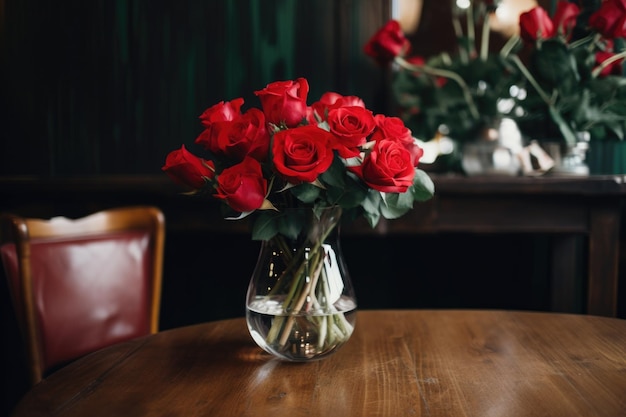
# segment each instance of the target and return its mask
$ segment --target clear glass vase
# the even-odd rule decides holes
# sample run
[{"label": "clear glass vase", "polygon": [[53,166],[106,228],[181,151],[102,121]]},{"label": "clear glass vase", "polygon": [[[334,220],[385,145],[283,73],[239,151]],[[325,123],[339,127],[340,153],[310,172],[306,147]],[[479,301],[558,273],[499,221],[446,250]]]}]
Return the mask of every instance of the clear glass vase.
[{"label": "clear glass vase", "polygon": [[295,239],[279,234],[269,240],[263,241],[258,259],[248,287],[246,306],[246,318],[249,331],[256,343],[266,351],[279,358],[291,361],[309,361],[323,358],[331,354],[349,340],[355,325],[357,304],[352,284],[341,251],[339,239],[339,225],[341,217],[341,208],[326,209],[318,216],[311,210],[295,214],[305,216],[305,225]]}]

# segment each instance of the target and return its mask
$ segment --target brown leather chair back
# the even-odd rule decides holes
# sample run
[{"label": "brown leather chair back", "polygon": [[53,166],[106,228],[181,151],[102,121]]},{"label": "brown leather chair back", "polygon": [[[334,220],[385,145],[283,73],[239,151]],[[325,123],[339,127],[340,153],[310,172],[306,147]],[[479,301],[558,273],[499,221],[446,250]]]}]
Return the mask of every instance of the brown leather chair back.
[{"label": "brown leather chair back", "polygon": [[102,211],[80,219],[55,218],[48,220],[23,218],[12,215],[1,216],[0,253],[5,269],[12,298],[27,349],[32,383],[36,383],[49,373],[75,359],[100,348],[158,331],[164,244],[164,219],[161,211],[153,207],[129,207]]}]

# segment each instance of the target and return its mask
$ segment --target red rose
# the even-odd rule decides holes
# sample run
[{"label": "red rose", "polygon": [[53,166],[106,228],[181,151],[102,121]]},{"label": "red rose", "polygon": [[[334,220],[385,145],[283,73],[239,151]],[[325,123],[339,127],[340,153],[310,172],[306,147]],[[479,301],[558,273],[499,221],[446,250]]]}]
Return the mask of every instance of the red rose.
[{"label": "red rose", "polygon": [[327,107],[329,107],[336,103],[337,101],[342,99],[344,97],[340,94],[335,92],[327,92],[323,94],[318,102],[319,103],[324,105]]},{"label": "red rose", "polygon": [[279,81],[268,84],[264,89],[255,92],[261,103],[267,121],[277,126],[284,124],[287,127],[294,127],[300,124],[307,115],[307,105],[306,101],[309,90],[309,86],[307,80],[303,78],[299,78],[294,81]]},{"label": "red rose", "polygon": [[241,97],[228,102],[220,102],[205,110],[199,117],[203,126],[205,126],[205,130],[196,138],[195,143],[212,152],[218,152],[217,142],[217,138],[221,129],[231,121],[241,116],[240,109],[244,101]]},{"label": "red rose", "polygon": [[410,152],[399,142],[392,140],[381,140],[376,142],[371,152],[366,157],[361,165],[348,168],[353,172],[367,184],[371,188],[382,192],[395,193],[404,193],[412,185],[415,174],[415,170]]},{"label": "red rose", "polygon": [[607,0],[602,3],[599,9],[590,16],[589,21],[589,25],[605,37],[609,39],[626,37],[626,1],[614,0]]},{"label": "red rose", "polygon": [[262,111],[256,108],[251,108],[236,120],[222,128],[217,139],[217,145],[221,153],[241,161],[247,155],[251,156],[259,161],[266,161],[269,150],[270,136],[265,124],[265,117]]},{"label": "red rose", "polygon": [[[622,65],[623,59],[620,59],[613,62],[606,67],[600,72],[600,76],[618,75],[622,75]],[[608,59],[614,56],[615,54],[610,52],[600,51],[595,54],[597,66],[601,64]]]},{"label": "red rose", "polygon": [[405,36],[401,29],[399,22],[395,20],[390,20],[364,45],[364,52],[376,60],[381,65],[387,65],[397,56],[404,56],[410,51],[411,45],[409,41]]},{"label": "red rose", "polygon": [[263,176],[261,165],[258,161],[250,157],[246,157],[241,163],[225,169],[217,176],[217,192],[214,197],[225,201],[233,210],[240,212],[248,212],[253,211],[261,207],[265,199],[267,192],[267,181]]},{"label": "red rose", "polygon": [[236,118],[240,115],[240,109],[244,102],[243,98],[238,98],[228,102],[222,101],[206,109],[200,116],[201,123],[206,127],[210,127],[213,123],[217,122],[234,120]]},{"label": "red rose", "polygon": [[576,24],[578,16],[580,13],[580,9],[578,5],[568,1],[559,1],[554,15],[552,21],[557,32],[569,38]]},{"label": "red rose", "polygon": [[321,120],[326,122],[329,109],[351,106],[366,107],[364,102],[360,97],[354,96],[344,96],[334,92],[326,92],[321,96],[320,100],[312,104],[307,115],[307,119],[310,124],[316,124]]},{"label": "red rose", "polygon": [[382,139],[391,138],[403,141],[413,141],[412,133],[405,125],[403,121],[398,117],[389,117],[382,114],[377,114],[374,118],[376,123],[376,127],[370,139],[372,141],[377,141]]},{"label": "red rose", "polygon": [[366,108],[364,101],[359,97],[357,96],[343,96],[332,105],[331,107],[345,107],[352,106]]},{"label": "red rose", "polygon": [[413,165],[417,166],[419,161],[423,154],[423,149],[418,146],[412,134],[411,130],[407,128],[402,120],[397,117],[389,117],[382,114],[375,115],[376,126],[377,126],[370,138],[371,141],[392,140],[400,142],[409,152],[412,157]]},{"label": "red rose", "polygon": [[171,152],[167,155],[165,163],[162,169],[168,176],[181,185],[196,189],[200,189],[205,185],[207,180],[214,178],[214,165],[212,161],[207,161],[196,156],[189,152],[184,145],[179,149]]},{"label": "red rose", "polygon": [[274,135],[272,148],[273,160],[276,171],[290,183],[297,184],[304,182],[314,182],[318,176],[329,168],[334,158],[333,145],[335,140],[333,135],[329,132],[314,125],[308,125],[280,131]]},{"label": "red rose", "polygon": [[534,42],[539,39],[546,39],[554,36],[554,27],[553,23],[545,9],[539,6],[537,6],[530,10],[521,14],[519,18],[520,28],[520,37],[529,42]]},{"label": "red rose", "polygon": [[319,100],[311,105],[308,110],[307,115],[307,120],[309,124],[316,124],[322,121],[327,120],[328,111],[330,107],[342,97],[340,94],[333,92],[326,92],[321,96]]},{"label": "red rose", "polygon": [[365,144],[367,136],[372,132],[375,126],[375,121],[371,111],[362,107],[354,106],[331,109],[328,113],[328,123],[330,130],[337,138],[336,147],[341,157],[348,158],[358,156],[360,152],[359,146]]}]

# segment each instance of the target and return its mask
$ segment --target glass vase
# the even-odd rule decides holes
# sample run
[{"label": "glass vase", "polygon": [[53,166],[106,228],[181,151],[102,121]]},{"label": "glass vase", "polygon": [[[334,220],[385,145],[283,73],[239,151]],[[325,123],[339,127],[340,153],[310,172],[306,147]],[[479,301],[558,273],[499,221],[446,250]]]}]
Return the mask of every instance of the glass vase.
[{"label": "glass vase", "polygon": [[309,361],[323,358],[333,353],[349,340],[355,326],[357,302],[340,247],[339,232],[341,209],[333,207],[317,215],[311,210],[295,213],[296,218],[302,216],[304,226],[295,238],[280,234],[262,243],[260,253],[248,287],[246,306],[246,318],[249,331],[255,342],[266,351],[281,359],[291,361]]}]

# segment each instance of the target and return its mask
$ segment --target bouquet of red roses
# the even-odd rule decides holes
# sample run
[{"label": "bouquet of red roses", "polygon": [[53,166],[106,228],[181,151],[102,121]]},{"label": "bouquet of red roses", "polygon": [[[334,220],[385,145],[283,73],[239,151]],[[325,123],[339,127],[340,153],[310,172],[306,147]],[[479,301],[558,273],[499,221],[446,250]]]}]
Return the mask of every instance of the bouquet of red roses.
[{"label": "bouquet of red roses", "polygon": [[169,154],[162,169],[174,180],[198,193],[211,195],[224,203],[226,219],[241,219],[253,213],[258,214],[253,224],[252,237],[257,240],[267,240],[279,233],[289,236],[296,236],[302,227],[298,220],[285,218],[287,208],[307,207],[317,212],[329,207],[341,206],[345,217],[365,216],[372,227],[377,224],[381,216],[388,219],[398,218],[412,208],[413,202],[429,199],[434,192],[432,181],[424,172],[417,168],[422,152],[411,132],[399,118],[372,113],[358,97],[328,92],[311,105],[306,104],[309,87],[306,79],[300,78],[296,80],[272,82],[256,93],[262,108],[253,107],[243,111],[243,99],[239,98],[213,105],[201,114],[200,120],[204,128],[195,141],[206,153],[198,157],[183,146]]},{"label": "bouquet of red roses", "polygon": [[200,117],[204,129],[194,142],[206,152],[201,156],[191,153],[183,146],[169,154],[162,169],[177,182],[191,189],[192,193],[211,196],[221,201],[227,219],[241,219],[253,214],[252,238],[262,241],[262,248],[248,289],[246,314],[249,330],[254,340],[268,352],[289,360],[305,360],[326,356],[345,343],[352,333],[355,321],[356,299],[335,238],[340,220],[363,215],[373,228],[381,218],[398,218],[412,208],[414,202],[429,199],[435,191],[431,179],[417,167],[423,152],[411,132],[399,118],[372,113],[358,97],[328,92],[311,105],[306,104],[309,87],[305,78],[291,81],[277,81],[256,92],[262,107],[242,110],[243,100],[239,98],[209,107]]}]

